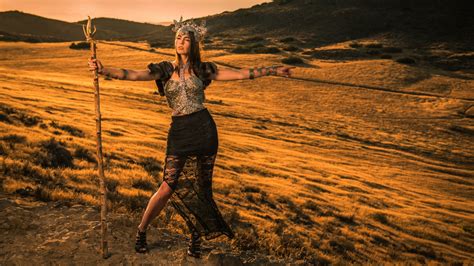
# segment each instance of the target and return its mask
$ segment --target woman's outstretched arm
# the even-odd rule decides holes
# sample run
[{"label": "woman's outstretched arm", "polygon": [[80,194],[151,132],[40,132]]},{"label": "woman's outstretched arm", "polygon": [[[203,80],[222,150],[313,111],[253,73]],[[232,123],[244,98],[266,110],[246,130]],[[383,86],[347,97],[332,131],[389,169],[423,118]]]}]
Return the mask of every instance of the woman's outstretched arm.
[{"label": "woman's outstretched arm", "polygon": [[266,67],[246,68],[238,70],[226,69],[218,69],[213,79],[222,81],[227,80],[233,80],[252,79],[264,76],[272,75],[290,77],[291,75],[290,69],[295,67],[275,66],[271,67]]},{"label": "woman's outstretched arm", "polygon": [[106,76],[111,78],[123,80],[138,81],[147,81],[159,79],[159,73],[152,73],[148,70],[134,70],[119,68],[104,67],[100,61],[100,60],[89,58],[89,67],[90,71],[98,70],[98,74]]}]

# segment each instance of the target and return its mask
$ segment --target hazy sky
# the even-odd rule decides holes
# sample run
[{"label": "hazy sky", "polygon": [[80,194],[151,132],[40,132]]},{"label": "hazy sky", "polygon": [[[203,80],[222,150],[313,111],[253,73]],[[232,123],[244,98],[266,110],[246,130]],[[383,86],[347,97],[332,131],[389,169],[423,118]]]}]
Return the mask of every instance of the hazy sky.
[{"label": "hazy sky", "polygon": [[220,13],[226,11],[233,11],[240,8],[245,8],[265,2],[270,2],[271,0],[264,1],[258,0],[237,0],[233,1],[219,0],[206,0],[202,1],[180,0],[130,0],[126,1],[122,0],[0,0],[0,11],[15,10],[55,19],[71,22],[87,19],[88,14],[91,18],[98,17],[107,17],[125,19],[140,22],[144,22],[157,23],[167,21],[178,20],[182,14],[183,19],[194,18]]}]

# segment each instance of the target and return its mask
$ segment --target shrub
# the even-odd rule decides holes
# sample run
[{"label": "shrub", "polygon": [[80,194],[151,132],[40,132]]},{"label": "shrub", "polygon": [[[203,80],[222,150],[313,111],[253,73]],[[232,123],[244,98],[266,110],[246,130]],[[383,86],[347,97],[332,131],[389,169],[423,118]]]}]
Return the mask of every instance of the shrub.
[{"label": "shrub", "polygon": [[54,121],[52,121],[51,123],[50,121],[50,126],[54,127],[55,128],[60,129],[67,132],[73,136],[82,137],[86,136],[82,130],[72,126],[68,125],[60,125]]},{"label": "shrub", "polygon": [[259,36],[255,36],[253,37],[249,37],[245,39],[244,40],[244,41],[249,42],[254,42],[265,41],[265,38]]},{"label": "shrub", "polygon": [[283,50],[288,51],[299,51],[300,49],[299,47],[291,45],[287,46],[286,45],[283,49]]},{"label": "shrub", "polygon": [[150,180],[142,179],[144,178],[140,178],[138,179],[134,179],[132,182],[132,187],[144,190],[151,191],[155,190],[155,186]]},{"label": "shrub", "polygon": [[270,54],[279,53],[280,51],[280,49],[276,47],[262,47],[254,49],[255,53],[261,53]]},{"label": "shrub", "polygon": [[357,42],[353,42],[349,44],[349,47],[354,48],[359,48],[363,46],[363,45]]},{"label": "shrub", "polygon": [[10,134],[1,137],[0,140],[4,141],[8,143],[25,143],[27,139],[25,136],[14,134]]},{"label": "shrub", "polygon": [[366,44],[365,47],[368,48],[382,48],[383,46],[382,44],[378,43],[369,43],[371,44]]},{"label": "shrub", "polygon": [[256,43],[249,46],[251,48],[256,48],[265,47],[265,45],[261,43]]},{"label": "shrub", "polygon": [[61,142],[57,142],[54,137],[48,140],[39,142],[40,150],[32,153],[32,157],[34,161],[44,167],[73,167],[73,158],[70,152],[66,149],[65,144]]},{"label": "shrub", "polygon": [[79,146],[75,149],[74,153],[74,157],[88,161],[88,162],[97,163],[97,162],[92,152],[85,148],[81,146]]},{"label": "shrub", "polygon": [[378,50],[368,50],[366,53],[370,55],[378,55],[382,53]]},{"label": "shrub", "polygon": [[377,221],[383,224],[389,224],[389,223],[388,219],[386,215],[382,213],[374,213],[373,215],[372,213],[372,218]]},{"label": "shrub", "polygon": [[78,49],[76,50],[85,49],[90,49],[90,43],[88,42],[81,42],[77,43],[77,44],[73,42],[73,43],[70,44],[69,48],[72,49]]},{"label": "shrub", "polygon": [[261,191],[260,188],[253,186],[243,186],[242,188],[241,186],[241,191],[243,192],[258,193]]},{"label": "shrub", "polygon": [[144,169],[146,171],[152,176],[155,177],[159,175],[159,174],[163,169],[163,168],[160,162],[154,158],[152,157],[144,157],[139,160],[139,165],[141,165]]},{"label": "shrub", "polygon": [[7,148],[4,147],[2,143],[0,143],[0,156],[5,155],[9,154],[8,153],[8,152]]},{"label": "shrub", "polygon": [[402,49],[397,47],[384,47],[382,50],[383,52],[388,53],[401,53],[402,51]]},{"label": "shrub", "polygon": [[278,40],[283,43],[287,43],[296,42],[297,40],[296,38],[292,37],[285,37],[285,38]]},{"label": "shrub", "polygon": [[409,57],[404,57],[397,59],[396,62],[403,64],[415,64],[416,62],[415,60]]},{"label": "shrub", "polygon": [[231,50],[232,53],[238,53],[236,54],[246,53],[250,53],[252,50],[250,48],[242,46],[239,46]]},{"label": "shrub", "polygon": [[292,56],[285,58],[281,60],[282,63],[292,65],[303,64],[304,62],[300,57]]}]

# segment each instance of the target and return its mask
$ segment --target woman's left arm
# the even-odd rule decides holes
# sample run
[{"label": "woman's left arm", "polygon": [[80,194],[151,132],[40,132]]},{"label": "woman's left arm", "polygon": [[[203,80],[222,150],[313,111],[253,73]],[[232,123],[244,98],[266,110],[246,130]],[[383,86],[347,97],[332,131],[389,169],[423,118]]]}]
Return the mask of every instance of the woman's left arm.
[{"label": "woman's left arm", "polygon": [[292,76],[290,70],[296,67],[275,66],[271,66],[273,67],[269,67],[247,68],[238,70],[226,69],[218,69],[215,74],[213,79],[221,81],[230,80],[235,80],[252,79],[264,76],[268,76],[271,75],[288,77]]}]

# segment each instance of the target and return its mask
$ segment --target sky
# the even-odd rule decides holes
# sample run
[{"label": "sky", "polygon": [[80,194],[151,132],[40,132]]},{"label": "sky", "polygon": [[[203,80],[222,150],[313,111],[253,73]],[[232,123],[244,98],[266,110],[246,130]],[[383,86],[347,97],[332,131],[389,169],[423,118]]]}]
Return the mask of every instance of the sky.
[{"label": "sky", "polygon": [[96,17],[104,17],[124,19],[139,22],[157,23],[166,22],[172,22],[174,19],[179,20],[180,16],[183,16],[183,20],[221,13],[225,11],[233,11],[240,8],[247,8],[265,2],[271,2],[271,0],[262,1],[260,0],[236,0],[232,1],[220,0],[206,0],[202,1],[180,0],[0,0],[0,11],[17,10],[49,18],[70,22],[74,22],[87,19],[87,16]]}]

